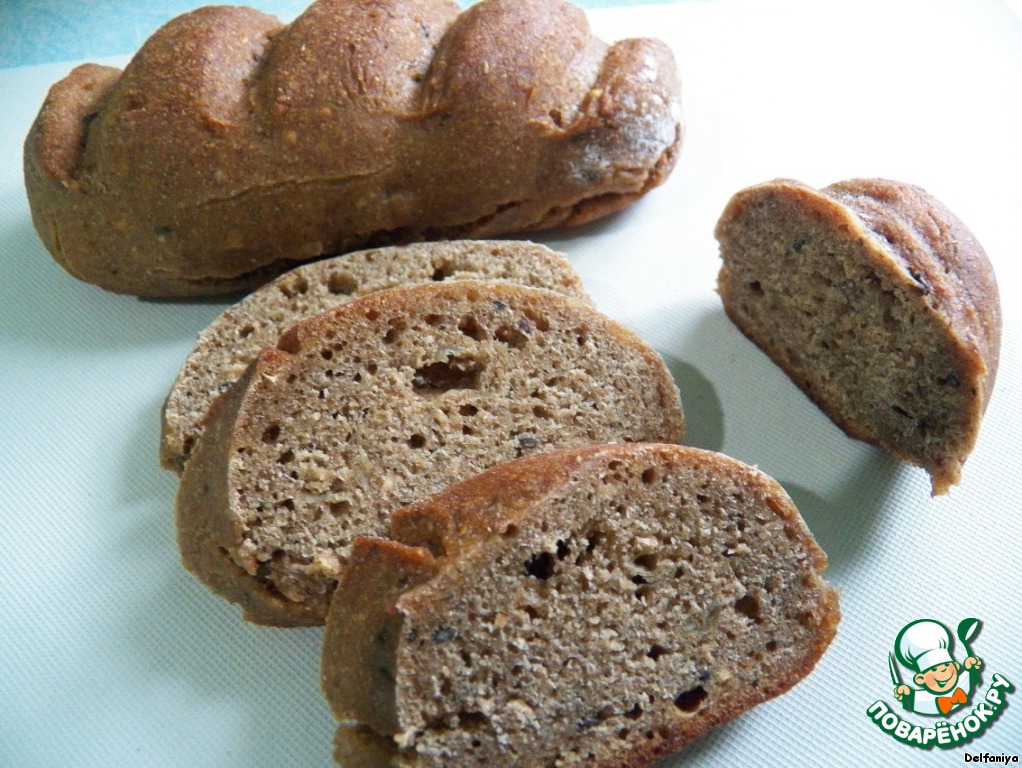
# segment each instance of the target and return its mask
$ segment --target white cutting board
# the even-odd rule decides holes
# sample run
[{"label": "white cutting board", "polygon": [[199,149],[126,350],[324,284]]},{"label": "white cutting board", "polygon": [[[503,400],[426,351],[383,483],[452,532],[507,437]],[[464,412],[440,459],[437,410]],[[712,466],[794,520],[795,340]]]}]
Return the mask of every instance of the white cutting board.
[{"label": "white cutting board", "polygon": [[[664,766],[961,765],[967,753],[1022,753],[1022,693],[1008,693],[1009,706],[981,735],[962,747],[921,751],[897,742],[865,713],[878,698],[894,703],[886,659],[901,626],[917,618],[984,620],[972,650],[985,661],[984,691],[995,672],[1022,682],[1022,511],[1016,463],[1022,453],[1020,315],[1022,300],[1022,23],[998,2],[749,2],[722,0],[592,11],[591,24],[606,39],[640,35],[663,37],[675,52],[683,79],[687,132],[679,164],[669,181],[625,213],[577,231],[537,238],[568,253],[601,309],[626,323],[658,348],[677,377],[690,425],[688,442],[756,464],[786,485],[831,560],[829,578],[842,589],[843,620],[838,637],[816,671],[796,689],[706,736]],[[0,766],[329,766],[333,723],[318,689],[319,630],[275,630],[245,625],[234,608],[211,594],[179,566],[172,516],[176,477],[158,468],[159,407],[198,332],[224,308],[223,302],[155,303],[109,294],[68,277],[47,255],[31,227],[21,176],[21,143],[49,85],[72,65],[0,70],[0,416],[5,442],[0,474]],[[712,227],[732,191],[780,175],[821,186],[838,179],[876,174],[926,187],[964,220],[986,247],[999,277],[1005,320],[1001,370],[979,443],[957,488],[932,500],[926,475],[845,437],[725,319],[713,287],[719,263]]]}]

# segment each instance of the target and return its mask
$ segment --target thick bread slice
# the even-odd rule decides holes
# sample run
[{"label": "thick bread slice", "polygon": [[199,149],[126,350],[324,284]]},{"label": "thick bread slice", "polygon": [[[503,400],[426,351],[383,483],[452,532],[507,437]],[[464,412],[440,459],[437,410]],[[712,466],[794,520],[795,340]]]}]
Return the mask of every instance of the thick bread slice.
[{"label": "thick bread slice", "polygon": [[338,757],[374,752],[371,764],[421,768],[438,766],[645,766],[749,708],[789,689],[812,670],[835,634],[839,616],[837,593],[819,576],[827,561],[785,491],[765,474],[718,453],[672,445],[622,444],[563,450],[508,462],[393,513],[390,540],[359,537],[328,614],[321,671],[324,691],[342,726],[337,739]]},{"label": "thick bread slice", "polygon": [[580,278],[564,255],[528,241],[450,241],[364,250],[298,267],[259,289],[231,307],[203,331],[168,394],[162,413],[161,464],[180,473],[195,441],[203,427],[202,420],[214,398],[233,383],[264,347],[276,346],[280,333],[294,322],[363,295],[390,287],[451,279],[504,280],[556,291],[586,299]]},{"label": "thick bread slice", "polygon": [[917,186],[879,179],[859,179],[839,183],[817,190],[795,181],[778,180],[741,190],[730,200],[715,229],[723,262],[717,285],[727,314],[844,431],[930,472],[933,494],[943,493],[959,481],[963,463],[973,448],[997,372],[1002,319],[996,282],[985,252],[967,228],[939,202]]},{"label": "thick bread slice", "polygon": [[283,334],[278,349],[264,350],[236,385],[213,403],[206,428],[185,468],[177,501],[180,544],[186,566],[219,593],[242,605],[249,620],[280,625],[321,623],[355,535],[384,533],[391,510],[507,459],[564,446],[595,442],[680,440],[685,428],[677,388],[659,355],[623,326],[575,299],[539,289],[466,280],[380,291],[300,322]]}]

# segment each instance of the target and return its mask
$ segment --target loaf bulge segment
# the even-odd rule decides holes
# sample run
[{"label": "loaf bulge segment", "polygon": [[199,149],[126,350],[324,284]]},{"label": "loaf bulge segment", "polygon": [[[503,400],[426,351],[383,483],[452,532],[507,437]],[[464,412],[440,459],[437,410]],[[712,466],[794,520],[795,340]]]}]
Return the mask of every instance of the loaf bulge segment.
[{"label": "loaf bulge segment", "polygon": [[681,136],[678,80],[671,51],[660,41],[634,38],[609,46],[592,36],[582,11],[560,0],[485,0],[460,13],[453,0],[319,0],[289,26],[251,8],[209,6],[176,18],[152,35],[124,70],[85,64],[53,86],[25,142],[25,177],[33,221],[45,246],[71,274],[110,290],[156,297],[213,294],[251,288],[296,263],[366,247],[426,239],[477,238],[583,223],[623,208],[665,179],[675,164]]},{"label": "loaf bulge segment", "polygon": [[999,295],[992,267],[977,239],[951,211],[918,186],[882,179],[854,179],[816,190],[797,181],[777,180],[741,190],[729,202],[718,223],[716,232],[723,264],[717,283],[726,313],[747,337],[760,346],[823,411],[850,436],[875,444],[901,460],[927,469],[934,494],[944,493],[960,480],[963,465],[974,446],[997,373],[1001,330]]},{"label": "loaf bulge segment", "polygon": [[196,344],[171,387],[161,412],[161,464],[180,473],[204,424],[204,418],[213,400],[235,382],[263,348],[276,346],[281,333],[297,321],[372,292],[398,286],[461,279],[503,280],[556,291],[588,301],[580,278],[564,255],[541,245],[523,241],[454,241],[416,244],[359,251],[302,265],[262,286],[226,310],[200,334]]},{"label": "loaf bulge segment", "polygon": [[279,625],[320,623],[355,536],[384,534],[392,510],[506,460],[564,446],[621,441],[681,441],[684,423],[677,387],[659,355],[623,326],[575,299],[535,288],[465,280],[380,291],[297,323],[281,337],[278,348],[264,350],[235,385],[213,402],[205,429],[185,467],[177,500],[179,540],[185,565],[214,590],[242,606],[248,620]]},{"label": "loaf bulge segment", "polygon": [[812,670],[834,636],[839,619],[837,594],[820,576],[827,561],[784,490],[765,474],[718,453],[672,445],[621,444],[562,450],[505,463],[392,514],[389,539],[358,538],[327,618],[322,669],[324,692],[341,724],[336,743],[341,764],[424,768],[428,766],[645,766],[690,742],[709,729],[792,687]]}]

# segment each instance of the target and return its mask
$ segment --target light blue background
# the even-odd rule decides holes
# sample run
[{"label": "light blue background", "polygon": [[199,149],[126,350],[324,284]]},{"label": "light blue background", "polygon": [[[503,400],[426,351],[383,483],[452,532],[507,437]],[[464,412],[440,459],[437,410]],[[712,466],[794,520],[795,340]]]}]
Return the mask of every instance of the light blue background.
[{"label": "light blue background", "polygon": [[[203,2],[199,0],[57,0],[0,0],[0,68],[127,54],[133,53],[155,29],[175,16],[201,5],[248,5],[278,16],[283,22],[292,19],[308,6],[310,0],[240,0],[234,3]],[[582,0],[575,4],[587,9],[650,4],[658,0]],[[462,7],[471,4],[465,0],[459,0]]]}]

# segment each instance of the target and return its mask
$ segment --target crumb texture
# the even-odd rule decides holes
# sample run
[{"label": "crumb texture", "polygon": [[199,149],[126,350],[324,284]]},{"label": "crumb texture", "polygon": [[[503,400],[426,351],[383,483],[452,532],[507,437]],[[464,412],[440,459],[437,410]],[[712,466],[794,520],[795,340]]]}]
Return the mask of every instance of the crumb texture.
[{"label": "crumb texture", "polygon": [[123,70],[84,64],[52,87],[25,142],[23,167],[33,221],[45,246],[71,274],[110,290],[155,297],[215,294],[252,288],[301,262],[369,247],[436,239],[479,238],[583,223],[625,207],[662,182],[674,168],[681,140],[680,87],[672,54],[662,41],[636,38],[609,46],[591,35],[584,13],[563,0],[485,0],[462,11],[452,0],[318,0],[289,25],[248,7],[207,6],[175,18],[154,33]]},{"label": "crumb texture", "polygon": [[[383,544],[360,539],[349,578],[339,587],[328,622],[324,654],[324,685],[337,716],[364,723],[392,741],[392,766],[644,766],[684,745],[708,729],[786,690],[811,671],[833,636],[839,616],[835,591],[819,577],[826,561],[783,489],[760,472],[714,453],[676,446],[616,445],[557,452],[504,465],[395,513],[391,534],[408,552],[391,551],[383,559],[406,560],[412,552],[428,551],[434,559],[423,581],[379,601],[402,619],[389,664],[366,670],[349,635],[374,632],[375,624],[353,625],[348,594],[361,579],[372,579],[368,566]],[[392,695],[393,729],[372,716],[363,692],[337,683],[358,668],[377,690]]]},{"label": "crumb texture", "polygon": [[245,605],[248,618],[274,623],[319,623],[356,535],[385,533],[390,511],[502,461],[566,446],[600,442],[680,441],[685,428],[677,390],[660,356],[628,330],[575,299],[539,289],[467,280],[380,291],[296,324],[281,337],[279,349],[264,351],[238,383],[213,404],[209,423],[183,473],[178,500],[179,528],[186,563],[219,592]]},{"label": "crumb texture", "polygon": [[297,321],[372,292],[398,286],[461,279],[501,280],[553,290],[587,300],[580,278],[564,255],[533,243],[521,241],[454,241],[437,243],[424,243],[360,251],[300,266],[265,285],[232,306],[203,331],[168,394],[162,413],[161,464],[180,473],[202,428],[203,419],[213,400],[232,385],[265,347],[275,347],[282,331]]},{"label": "crumb texture", "polygon": [[934,493],[941,493],[959,481],[963,463],[973,447],[997,371],[1001,321],[997,286],[986,254],[961,222],[919,187],[883,180],[850,180],[818,191],[797,182],[781,180],[742,190],[730,202],[716,226],[723,264],[717,284],[728,316],[757,344],[847,433],[888,450],[901,460],[924,467],[931,475]]}]

